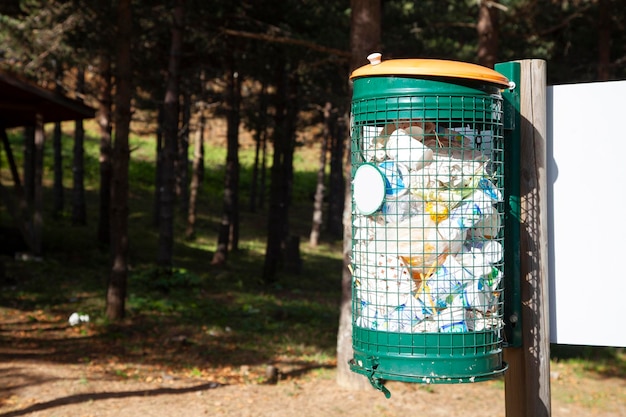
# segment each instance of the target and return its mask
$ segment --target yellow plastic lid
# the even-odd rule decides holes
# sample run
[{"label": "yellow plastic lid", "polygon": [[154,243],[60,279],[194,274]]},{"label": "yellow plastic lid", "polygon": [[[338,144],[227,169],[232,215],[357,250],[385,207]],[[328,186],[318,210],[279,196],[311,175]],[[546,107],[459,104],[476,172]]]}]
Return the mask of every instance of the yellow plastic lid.
[{"label": "yellow plastic lid", "polygon": [[468,79],[483,81],[494,84],[504,88],[509,88],[509,80],[501,74],[489,68],[474,64],[456,61],[432,59],[394,59],[386,61],[381,60],[382,55],[379,53],[374,53],[368,56],[370,63],[354,70],[350,76],[350,79],[373,76],[397,75],[424,76],[442,77]]}]

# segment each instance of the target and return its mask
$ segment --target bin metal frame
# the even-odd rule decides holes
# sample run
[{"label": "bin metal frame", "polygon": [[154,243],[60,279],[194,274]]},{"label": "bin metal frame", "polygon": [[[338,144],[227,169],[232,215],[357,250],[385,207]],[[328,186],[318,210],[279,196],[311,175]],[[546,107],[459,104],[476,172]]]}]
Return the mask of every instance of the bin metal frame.
[{"label": "bin metal frame", "polygon": [[509,89],[505,89],[502,94],[504,106],[504,123],[505,171],[504,180],[505,216],[504,220],[505,246],[505,265],[507,265],[507,273],[505,277],[504,309],[505,331],[505,347],[521,347],[523,343],[521,300],[520,252],[521,226],[520,167],[521,118],[520,111],[520,96],[521,66],[519,62],[506,62],[495,65],[495,70],[501,73],[509,79],[511,84]]},{"label": "bin metal frame", "polygon": [[[505,175],[504,134],[505,117],[503,107],[502,91],[510,88],[509,80],[498,72],[472,64],[437,60],[391,60],[382,62],[370,59],[371,64],[355,70],[350,77],[354,86],[351,113],[352,161],[352,178],[360,166],[371,162],[364,152],[364,129],[369,125],[385,131],[384,126],[396,123],[396,128],[406,121],[423,122],[429,121],[446,127],[446,133],[456,126],[470,125],[471,129],[490,131],[494,157],[491,162],[498,188],[502,189]],[[421,383],[468,383],[496,378],[505,372],[507,365],[502,358],[504,320],[494,328],[446,333],[442,332],[385,331],[360,325],[357,321],[362,302],[357,295],[358,277],[353,278],[352,311],[354,357],[350,362],[351,371],[367,376],[373,386],[389,397],[391,393],[383,386],[386,380]],[[505,257],[498,265],[502,278],[497,293],[499,319],[503,313],[504,266],[506,262],[506,246]],[[498,212],[502,214],[508,209],[507,202],[498,203]],[[355,252],[355,232],[353,226],[353,260],[360,255]],[[499,242],[504,242],[506,233],[500,227]],[[352,263],[353,272],[360,267],[356,261]],[[353,217],[359,213],[353,201]],[[452,137],[442,133],[442,137],[452,141]]]}]

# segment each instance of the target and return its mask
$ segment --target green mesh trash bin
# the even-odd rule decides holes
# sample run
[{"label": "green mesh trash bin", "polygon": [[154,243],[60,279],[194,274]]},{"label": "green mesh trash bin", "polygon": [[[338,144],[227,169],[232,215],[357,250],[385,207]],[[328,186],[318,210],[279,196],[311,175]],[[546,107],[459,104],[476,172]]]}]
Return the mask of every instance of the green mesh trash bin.
[{"label": "green mesh trash bin", "polygon": [[501,375],[507,367],[502,359],[504,246],[503,237],[503,119],[501,91],[509,86],[508,79],[495,71],[477,65],[450,61],[410,59],[380,61],[380,54],[371,54],[369,64],[352,72],[353,94],[351,109],[352,216],[352,315],[354,356],[350,363],[351,370],[367,376],[375,387],[389,395],[384,380],[426,383],[457,383],[481,381]]}]

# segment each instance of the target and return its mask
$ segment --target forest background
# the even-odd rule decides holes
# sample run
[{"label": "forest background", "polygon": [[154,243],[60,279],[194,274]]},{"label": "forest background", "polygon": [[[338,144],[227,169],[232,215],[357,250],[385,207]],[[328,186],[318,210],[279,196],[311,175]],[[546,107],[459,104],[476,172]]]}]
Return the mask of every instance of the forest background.
[{"label": "forest background", "polygon": [[[246,366],[245,378],[267,381],[279,377],[273,364],[290,357],[296,369],[333,366],[346,361],[335,359],[349,343],[338,322],[345,317],[346,294],[345,201],[349,165],[345,159],[350,92],[349,71],[365,63],[368,52],[381,51],[384,58],[436,58],[475,62],[492,68],[495,63],[528,58],[546,59],[548,84],[617,80],[626,78],[626,2],[619,0],[328,1],[289,0],[267,1],[12,0],[0,3],[0,69],[83,102],[96,109],[97,118],[48,126],[44,163],[45,232],[41,247],[32,248],[4,227],[2,278],[2,307],[26,314],[31,323],[65,321],[72,311],[90,315],[92,321],[79,330],[66,328],[63,335],[102,341],[103,352],[117,344],[125,352],[143,352],[163,343],[164,351],[150,356],[152,365],[174,363],[198,375],[225,364]],[[25,150],[16,157],[22,165],[26,197],[34,180],[27,165],[32,128],[9,130],[9,142]],[[3,205],[0,209],[3,226],[13,223]],[[2,164],[2,183],[11,184],[8,168]],[[183,348],[186,360],[170,355]],[[226,380],[244,378],[227,372]]]}]

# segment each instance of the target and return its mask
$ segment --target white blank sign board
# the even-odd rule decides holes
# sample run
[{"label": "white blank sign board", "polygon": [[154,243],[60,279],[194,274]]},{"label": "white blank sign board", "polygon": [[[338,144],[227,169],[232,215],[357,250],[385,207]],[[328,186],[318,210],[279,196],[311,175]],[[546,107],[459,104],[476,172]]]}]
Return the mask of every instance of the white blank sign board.
[{"label": "white blank sign board", "polygon": [[550,274],[550,330],[552,343],[603,346],[626,346],[626,81],[553,86],[547,89],[547,161]]}]

